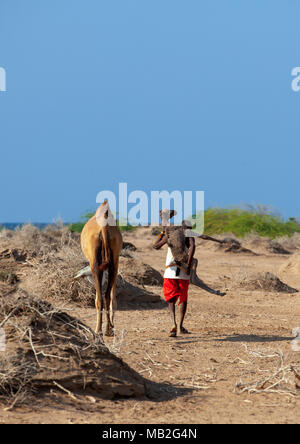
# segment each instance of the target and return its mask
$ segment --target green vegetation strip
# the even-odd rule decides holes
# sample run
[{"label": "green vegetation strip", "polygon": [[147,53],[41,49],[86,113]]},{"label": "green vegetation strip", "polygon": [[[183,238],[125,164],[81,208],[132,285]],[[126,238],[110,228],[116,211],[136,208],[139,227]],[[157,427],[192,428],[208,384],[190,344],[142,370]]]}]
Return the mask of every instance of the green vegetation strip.
[{"label": "green vegetation strip", "polygon": [[292,218],[285,222],[280,216],[278,216],[267,214],[261,214],[257,212],[253,212],[240,209],[232,209],[210,208],[205,211],[205,234],[213,234],[232,233],[239,237],[243,237],[249,233],[255,233],[264,237],[274,238],[286,235],[290,236],[297,232],[300,232],[300,224],[296,219]]},{"label": "green vegetation strip", "polygon": [[[264,214],[257,211],[250,211],[238,208],[231,209],[217,208],[210,208],[205,211],[205,234],[209,235],[227,233],[232,233],[238,237],[243,237],[249,233],[255,233],[264,237],[274,238],[287,235],[290,236],[300,231],[300,222],[291,217],[287,222],[279,216],[271,214]],[[82,217],[82,221],[77,223],[73,223],[69,225],[69,229],[74,232],[81,232],[87,220],[93,216],[93,213],[87,213]],[[133,230],[137,227],[128,225],[124,226],[120,226],[121,231],[128,231]]]}]

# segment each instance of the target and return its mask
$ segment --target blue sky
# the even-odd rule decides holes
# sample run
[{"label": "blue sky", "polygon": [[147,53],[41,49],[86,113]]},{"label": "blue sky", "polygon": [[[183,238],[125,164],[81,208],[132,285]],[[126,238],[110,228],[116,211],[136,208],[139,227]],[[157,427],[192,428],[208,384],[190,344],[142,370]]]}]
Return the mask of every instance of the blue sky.
[{"label": "blue sky", "polygon": [[7,75],[7,92],[0,92],[0,142],[1,158],[0,191],[1,195],[0,222],[19,221],[49,222],[59,214],[66,221],[77,220],[86,209],[94,208],[97,192],[106,189],[117,191],[118,182],[128,182],[128,190],[205,190],[206,206],[225,206],[248,202],[274,205],[284,216],[300,216],[300,205],[297,193],[299,181],[299,138],[300,94],[291,90],[291,70],[300,64],[299,0],[188,0],[50,0],[0,0],[0,66],[5,68]]}]

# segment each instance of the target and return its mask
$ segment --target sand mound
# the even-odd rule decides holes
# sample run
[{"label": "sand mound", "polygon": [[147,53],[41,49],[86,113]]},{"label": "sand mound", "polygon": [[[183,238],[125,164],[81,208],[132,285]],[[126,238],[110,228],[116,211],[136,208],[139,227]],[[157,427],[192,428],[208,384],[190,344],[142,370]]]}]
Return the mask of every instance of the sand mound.
[{"label": "sand mound", "polygon": [[158,303],[163,304],[163,300],[161,299],[160,295],[147,290],[138,286],[135,286],[125,280],[119,274],[118,278],[116,291],[117,303],[117,309],[138,308],[145,307],[151,304]]},{"label": "sand mound", "polygon": [[145,285],[150,286],[161,286],[163,282],[163,278],[160,273],[149,265],[130,257],[120,257],[119,274],[117,284],[116,292],[118,308],[123,309],[137,307],[142,307],[149,304],[158,303],[163,303],[163,302],[160,296],[161,291],[157,294],[150,291],[144,287]]},{"label": "sand mound", "polygon": [[237,239],[233,238],[224,238],[224,243],[219,245],[219,249],[221,249],[226,253],[237,253],[237,254],[241,253],[253,255],[257,255],[253,251],[246,248],[242,246],[242,245]]},{"label": "sand mound", "polygon": [[282,242],[277,241],[267,238],[262,237],[254,234],[251,234],[246,236],[245,241],[250,247],[250,248],[254,248],[260,252],[262,253],[283,254],[285,255],[292,254],[285,246],[283,246]]},{"label": "sand mound", "polygon": [[129,397],[134,397],[146,395],[144,380],[120,359],[110,353],[100,337],[94,335],[91,329],[78,320],[64,312],[53,307],[50,303],[33,297],[23,292],[0,298],[0,318],[6,333],[7,349],[5,353],[0,353],[0,397],[10,403],[22,402],[28,398],[33,396],[41,389],[57,389],[58,385],[73,393],[88,394],[104,398]]},{"label": "sand mound", "polygon": [[246,289],[251,290],[263,290],[272,292],[291,293],[296,293],[299,291],[284,283],[276,276],[273,273],[268,272],[264,273],[257,273],[250,276],[242,279],[239,283],[240,286]]},{"label": "sand mound", "polygon": [[151,266],[133,258],[125,258],[120,257],[119,272],[125,280],[134,285],[140,285],[161,286],[163,282],[163,278],[161,274]]},{"label": "sand mound", "polygon": [[296,274],[300,274],[300,254],[294,254],[290,259],[286,261],[286,263],[281,266],[279,270],[280,273],[287,273]]}]

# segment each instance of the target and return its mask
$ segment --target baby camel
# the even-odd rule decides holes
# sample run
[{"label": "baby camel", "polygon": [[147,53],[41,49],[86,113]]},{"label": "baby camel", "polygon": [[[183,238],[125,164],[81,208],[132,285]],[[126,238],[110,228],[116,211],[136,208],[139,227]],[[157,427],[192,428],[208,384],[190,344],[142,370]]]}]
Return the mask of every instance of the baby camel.
[{"label": "baby camel", "polygon": [[[81,234],[81,246],[83,253],[90,264],[91,271],[96,291],[95,305],[97,312],[97,319],[95,331],[97,333],[102,332],[102,314],[105,302],[105,308],[107,316],[106,336],[113,336],[114,320],[114,311],[116,307],[116,298],[115,293],[118,273],[119,257],[123,243],[122,236],[120,231],[111,212],[107,201],[104,201],[97,210],[95,214],[85,225]],[[107,272],[108,276],[107,285],[104,298],[102,292],[102,286],[103,274]]]}]

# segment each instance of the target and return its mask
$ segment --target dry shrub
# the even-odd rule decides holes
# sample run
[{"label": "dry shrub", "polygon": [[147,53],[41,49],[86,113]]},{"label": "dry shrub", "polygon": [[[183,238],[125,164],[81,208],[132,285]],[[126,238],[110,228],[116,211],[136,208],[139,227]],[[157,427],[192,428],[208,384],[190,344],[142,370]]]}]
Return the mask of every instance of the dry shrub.
[{"label": "dry shrub", "polygon": [[15,289],[20,279],[18,275],[17,264],[15,259],[11,250],[7,249],[0,251],[0,297],[10,292]]},{"label": "dry shrub", "polygon": [[2,243],[6,242],[13,237],[14,233],[14,231],[6,229],[7,228],[1,228],[0,231],[0,242]]},{"label": "dry shrub", "polygon": [[277,242],[278,241],[271,240],[268,245],[268,251],[269,251],[275,254],[283,254],[287,255],[291,254],[291,252],[284,248],[281,243]]},{"label": "dry shrub", "polygon": [[53,227],[47,227],[41,231],[37,228],[31,225],[25,225],[20,229],[13,232],[13,235],[8,237],[8,240],[0,242],[8,247],[0,253],[0,263],[2,270],[7,270],[17,275],[21,274],[21,282],[25,275],[30,286],[30,290],[35,294],[40,294],[45,300],[52,301],[77,302],[81,304],[94,306],[94,289],[86,280],[74,281],[74,273],[87,264],[82,254],[80,246],[79,237],[75,235],[65,228]]},{"label": "dry shrub", "polygon": [[[21,274],[21,285],[25,275],[26,287],[31,293],[40,295],[44,299],[51,302],[71,302],[84,307],[90,306],[94,308],[95,292],[94,286],[87,278],[73,279],[77,272],[88,264],[81,251],[79,236],[75,236],[64,228],[49,227],[42,231],[31,225],[27,225],[16,231],[6,244],[7,248],[0,253],[0,266],[6,269],[9,264],[9,271]],[[158,286],[162,284],[163,279],[160,273],[148,265],[142,263],[139,258],[134,245],[125,241],[120,260],[120,274],[117,284],[117,298],[119,307],[125,308],[134,304],[160,302],[160,296],[145,289],[144,285]]]},{"label": "dry shrub", "polygon": [[61,387],[67,392],[90,394],[105,398],[141,396],[145,394],[145,387],[144,380],[121,360],[109,352],[101,337],[94,334],[92,330],[80,321],[60,309],[53,307],[50,303],[32,296],[20,290],[18,293],[0,299],[0,326],[5,328],[7,343],[7,350],[4,356],[0,355],[0,398],[12,406],[23,402],[35,394],[38,390]]},{"label": "dry shrub", "polygon": [[219,249],[223,250],[226,253],[235,253],[239,254],[241,253],[253,255],[257,255],[253,251],[242,246],[241,242],[239,241],[235,238],[230,237],[226,237],[223,239],[224,243],[223,244],[219,244]]},{"label": "dry shrub", "polygon": [[295,233],[291,236],[283,236],[279,238],[277,238],[277,241],[286,249],[290,251],[294,251],[300,249],[300,233]]},{"label": "dry shrub", "polygon": [[268,272],[263,272],[261,273],[256,273],[249,275],[251,276],[243,277],[239,282],[239,286],[244,288],[248,290],[263,290],[272,292],[289,293],[295,293],[299,291],[295,289],[282,282],[277,276],[272,273]]},{"label": "dry shrub", "polygon": [[17,265],[21,264],[25,264],[27,261],[37,256],[35,252],[30,251],[22,249],[14,248],[11,249],[7,248],[7,249],[0,251],[0,258],[1,268],[7,268],[5,269],[15,270],[17,269]]},{"label": "dry shrub", "polygon": [[[90,306],[94,308],[95,300],[95,289],[93,284],[85,277],[74,280],[74,275],[87,264],[81,254],[80,246],[65,247],[59,254],[52,252],[38,259],[32,260],[33,267],[31,274],[34,278],[34,294],[41,294],[43,298],[51,302],[71,302],[84,307]],[[130,308],[150,303],[161,302],[161,296],[145,289],[143,285],[156,285],[163,280],[159,272],[147,265],[141,263],[136,259],[129,257],[120,257],[120,264],[119,274],[117,282],[116,293],[118,308]],[[103,295],[105,291],[106,284],[103,285]]]},{"label": "dry shrub", "polygon": [[[248,380],[244,381],[240,380],[235,387],[235,392],[238,394],[247,393],[251,394],[270,393],[281,394],[285,395],[296,396],[299,388],[300,374],[299,375],[300,368],[298,363],[287,363],[289,356],[285,356],[281,350],[276,351],[271,349],[265,350],[250,350],[244,343],[245,350],[247,354],[246,361],[239,358],[240,362],[247,364],[247,370],[244,372],[243,377],[248,373]],[[267,369],[261,370],[261,363],[263,361],[265,366],[267,366]],[[256,380],[252,379],[255,373],[257,376]]]},{"label": "dry shrub", "polygon": [[0,272],[0,281],[6,282],[7,283],[11,285],[17,283],[19,279],[18,278],[16,274],[8,270],[2,269]]},{"label": "dry shrub", "polygon": [[80,236],[78,233],[72,233],[67,227],[55,226],[49,225],[42,230],[30,224],[26,224],[21,227],[13,231],[3,229],[0,232],[0,242],[3,247],[9,246],[11,249],[13,248],[25,250],[34,255],[41,255],[46,254],[52,251],[58,251],[63,247],[77,241]]},{"label": "dry shrub", "polygon": [[5,282],[0,281],[0,297],[1,297],[6,294],[10,293],[12,291],[11,284],[8,282],[7,281]]},{"label": "dry shrub", "polygon": [[132,250],[127,248],[123,248],[120,253],[120,257],[130,258],[134,258],[135,254],[135,251]]},{"label": "dry shrub", "polygon": [[[64,248],[59,254],[53,252],[46,255],[41,259],[33,261],[34,265],[32,272],[35,281],[34,292],[42,295],[43,298],[49,301],[71,302],[84,307],[90,306],[94,308],[95,294],[95,289],[93,284],[85,277],[74,280],[74,275],[87,264],[81,255],[80,248],[71,247]],[[139,305],[147,303],[161,302],[160,295],[155,294],[145,289],[143,285],[156,285],[163,280],[159,272],[147,265],[141,263],[137,260],[130,257],[120,257],[120,264],[119,274],[117,282],[116,295],[119,308],[131,307],[135,304]],[[105,292],[106,284],[103,285],[103,293]]]},{"label": "dry shrub", "polygon": [[85,306],[94,306],[95,294],[94,287],[89,283],[87,279],[74,280],[75,273],[88,264],[82,255],[79,244],[65,247],[58,253],[54,252],[49,253],[36,260],[32,261],[33,268],[32,273],[35,281],[34,292],[41,295],[46,300],[58,302],[58,301],[73,302]]},{"label": "dry shrub", "polygon": [[123,245],[123,250],[124,250],[136,251],[137,250],[136,246],[133,243],[129,242],[125,242],[124,240]]}]

